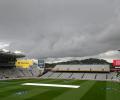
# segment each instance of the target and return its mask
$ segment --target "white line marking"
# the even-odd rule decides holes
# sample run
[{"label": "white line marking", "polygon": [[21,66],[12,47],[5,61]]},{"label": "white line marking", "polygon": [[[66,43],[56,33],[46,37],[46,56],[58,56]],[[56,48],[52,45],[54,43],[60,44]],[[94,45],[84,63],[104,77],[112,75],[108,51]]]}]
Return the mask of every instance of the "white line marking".
[{"label": "white line marking", "polygon": [[81,86],[73,85],[66,85],[54,84],[50,84],[38,83],[24,83],[21,85],[25,85],[38,86],[46,86],[55,87],[59,87],[72,88],[79,88]]}]

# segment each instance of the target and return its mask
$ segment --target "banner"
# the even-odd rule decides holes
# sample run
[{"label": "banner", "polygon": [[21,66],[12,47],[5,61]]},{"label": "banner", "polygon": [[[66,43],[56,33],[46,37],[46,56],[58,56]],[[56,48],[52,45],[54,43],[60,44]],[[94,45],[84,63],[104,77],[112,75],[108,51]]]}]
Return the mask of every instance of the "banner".
[{"label": "banner", "polygon": [[15,67],[28,68],[33,65],[33,61],[31,60],[17,60],[15,64],[17,66]]}]

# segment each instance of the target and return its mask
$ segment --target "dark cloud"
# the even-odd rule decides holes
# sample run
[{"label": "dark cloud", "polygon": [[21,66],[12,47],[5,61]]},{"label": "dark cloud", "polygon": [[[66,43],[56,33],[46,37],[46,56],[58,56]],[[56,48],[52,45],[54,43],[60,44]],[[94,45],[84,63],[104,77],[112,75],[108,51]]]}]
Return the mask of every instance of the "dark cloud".
[{"label": "dark cloud", "polygon": [[5,42],[10,43],[10,49],[12,50],[19,49],[23,51],[28,55],[32,57],[46,57],[50,56],[54,57],[73,56],[87,56],[92,55],[103,52],[104,51],[112,49],[118,49],[120,45],[120,27],[119,4],[120,4],[118,0],[1,0],[0,3],[0,38],[1,42]]}]

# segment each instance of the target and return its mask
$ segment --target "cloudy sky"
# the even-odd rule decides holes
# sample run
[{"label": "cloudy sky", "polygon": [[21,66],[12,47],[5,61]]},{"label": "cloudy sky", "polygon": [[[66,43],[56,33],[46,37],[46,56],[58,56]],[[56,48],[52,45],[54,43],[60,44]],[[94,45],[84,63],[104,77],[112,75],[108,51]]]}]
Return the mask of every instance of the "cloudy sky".
[{"label": "cloudy sky", "polygon": [[118,0],[0,0],[0,45],[9,46],[10,51],[11,50],[21,50],[31,57],[50,57],[79,56],[89,56],[104,52],[108,50],[112,50],[119,49],[120,47],[120,1]]}]

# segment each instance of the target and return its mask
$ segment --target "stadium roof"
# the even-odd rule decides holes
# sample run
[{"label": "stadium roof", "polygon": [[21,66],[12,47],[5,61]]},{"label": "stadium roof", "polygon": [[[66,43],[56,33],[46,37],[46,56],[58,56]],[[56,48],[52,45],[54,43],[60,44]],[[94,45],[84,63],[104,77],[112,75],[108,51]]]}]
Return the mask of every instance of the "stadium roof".
[{"label": "stadium roof", "polygon": [[0,52],[0,57],[4,57],[9,58],[7,57],[12,58],[18,58],[25,57],[25,56],[22,52],[18,51],[12,52],[8,50],[4,49],[1,49]]}]

